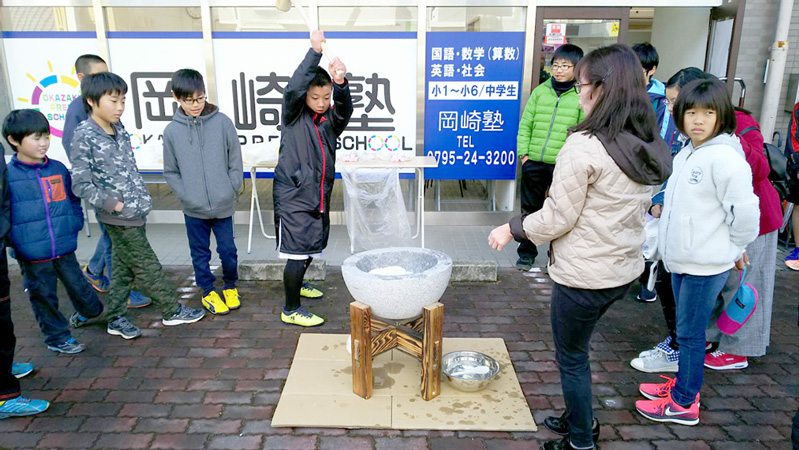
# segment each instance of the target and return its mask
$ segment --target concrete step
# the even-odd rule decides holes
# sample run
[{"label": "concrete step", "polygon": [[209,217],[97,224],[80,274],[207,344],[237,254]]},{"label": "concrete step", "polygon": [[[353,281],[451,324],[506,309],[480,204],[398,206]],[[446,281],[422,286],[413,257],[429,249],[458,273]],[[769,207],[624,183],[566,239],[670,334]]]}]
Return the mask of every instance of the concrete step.
[{"label": "concrete step", "polygon": [[[497,278],[497,263],[493,261],[454,261],[451,282],[495,282]],[[282,280],[285,261],[279,260],[269,260],[265,261],[253,261],[239,262],[239,278],[242,280],[257,281]],[[308,270],[305,278],[311,280],[325,280],[328,265],[325,260],[314,260]]]}]

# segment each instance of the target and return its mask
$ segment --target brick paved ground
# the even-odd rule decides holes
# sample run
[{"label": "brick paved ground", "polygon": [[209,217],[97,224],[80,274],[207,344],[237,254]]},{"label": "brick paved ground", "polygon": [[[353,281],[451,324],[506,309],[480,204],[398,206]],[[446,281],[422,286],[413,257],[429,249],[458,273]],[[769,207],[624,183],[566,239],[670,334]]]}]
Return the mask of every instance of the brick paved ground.
[{"label": "brick paved ground", "polygon": [[[45,349],[21,286],[18,270],[12,269],[12,302],[18,338],[18,360],[35,362],[38,372],[22,380],[24,394],[53,400],[52,409],[37,417],[0,421],[0,447],[15,448],[331,449],[504,449],[537,449],[541,441],[555,437],[543,429],[537,433],[405,431],[322,429],[274,429],[269,426],[301,330],[282,325],[276,316],[282,301],[281,282],[243,283],[240,288],[244,298],[243,307],[232,315],[208,318],[198,324],[164,329],[152,308],[131,313],[136,323],[143,327],[144,337],[131,342],[107,335],[102,325],[76,331],[75,336],[90,348],[79,356],[56,355]],[[600,324],[593,343],[595,409],[603,425],[601,449],[789,449],[790,424],[799,392],[799,330],[797,320],[799,273],[778,272],[771,348],[768,356],[753,361],[747,370],[707,374],[699,427],[663,425],[645,421],[633,409],[638,383],[658,377],[635,372],[627,363],[636,353],[664,337],[660,304],[641,304],[631,298],[614,306]],[[538,424],[548,415],[562,412],[563,404],[549,331],[549,280],[524,275],[512,269],[502,269],[498,284],[459,283],[449,287],[443,300],[447,307],[446,336],[504,337],[523,388]],[[350,299],[338,270],[331,270],[322,286],[328,296],[313,309],[329,318],[327,324],[315,332],[340,333],[348,331],[347,304]],[[189,267],[169,268],[169,275],[185,296],[192,293]]]}]

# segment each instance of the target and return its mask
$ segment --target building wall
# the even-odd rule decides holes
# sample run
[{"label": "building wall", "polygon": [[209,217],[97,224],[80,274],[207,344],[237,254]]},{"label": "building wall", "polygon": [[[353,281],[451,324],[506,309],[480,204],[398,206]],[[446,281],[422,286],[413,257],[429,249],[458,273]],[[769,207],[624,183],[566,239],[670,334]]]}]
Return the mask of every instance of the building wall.
[{"label": "building wall", "polygon": [[[779,6],[779,0],[747,0],[739,55],[735,76],[743,78],[747,86],[746,100],[745,107],[754,113],[755,118],[759,118],[764,89],[764,81],[766,62],[769,58],[769,49],[774,39],[775,28]],[[786,64],[784,80],[780,95],[780,103],[775,130],[781,132],[784,140],[790,114],[784,111],[784,104],[787,92],[790,74],[799,74],[799,8],[795,5],[793,10],[789,35],[790,44]],[[738,91],[736,88],[736,99]]]},{"label": "building wall", "polygon": [[[707,49],[705,45],[697,45],[697,43],[706,43],[708,38],[708,25],[710,10],[699,8],[656,8],[654,12],[651,41],[658,51],[660,62],[657,73],[656,78],[664,82],[681,69],[687,67],[694,67],[703,68]],[[679,23],[679,27],[674,26]]]}]

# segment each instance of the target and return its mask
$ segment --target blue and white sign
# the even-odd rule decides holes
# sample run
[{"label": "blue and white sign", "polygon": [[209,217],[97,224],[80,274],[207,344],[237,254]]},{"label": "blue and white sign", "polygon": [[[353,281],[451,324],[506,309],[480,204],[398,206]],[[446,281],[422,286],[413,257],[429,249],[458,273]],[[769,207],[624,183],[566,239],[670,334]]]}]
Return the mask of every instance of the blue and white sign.
[{"label": "blue and white sign", "polygon": [[424,153],[437,159],[440,167],[426,170],[425,175],[428,179],[514,179],[516,174],[516,144],[520,106],[520,92],[523,73],[524,32],[428,32],[427,36],[426,63],[425,128]]}]

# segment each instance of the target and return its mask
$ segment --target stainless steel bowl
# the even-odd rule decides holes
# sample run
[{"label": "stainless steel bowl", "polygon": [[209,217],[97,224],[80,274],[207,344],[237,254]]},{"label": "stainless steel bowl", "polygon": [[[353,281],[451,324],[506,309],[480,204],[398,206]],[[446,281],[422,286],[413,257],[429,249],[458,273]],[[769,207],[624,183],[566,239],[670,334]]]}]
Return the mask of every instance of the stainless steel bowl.
[{"label": "stainless steel bowl", "polygon": [[452,386],[461,391],[472,392],[481,390],[487,387],[491,380],[499,374],[500,370],[500,366],[494,359],[487,355],[478,352],[470,351],[457,351],[446,354],[442,357],[442,373],[444,373]]}]

